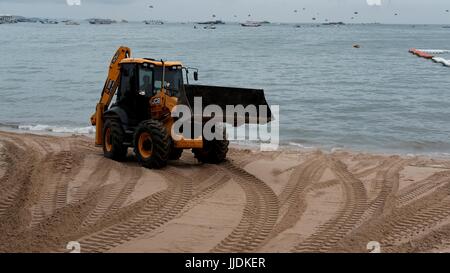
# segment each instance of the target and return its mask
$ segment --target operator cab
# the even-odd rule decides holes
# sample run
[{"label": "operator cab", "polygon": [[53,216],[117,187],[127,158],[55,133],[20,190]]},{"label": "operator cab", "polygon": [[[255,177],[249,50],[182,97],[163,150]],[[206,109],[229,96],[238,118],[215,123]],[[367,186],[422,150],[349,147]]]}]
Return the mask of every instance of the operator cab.
[{"label": "operator cab", "polygon": [[[166,94],[171,97],[176,97],[180,103],[187,103],[185,96],[182,68],[181,63],[175,62],[169,62],[165,63],[147,59],[125,59],[120,63],[121,77],[120,82],[115,103],[112,107],[116,106],[122,108],[126,113],[128,117],[128,126],[135,126],[144,120],[151,119],[150,102],[151,98],[159,94],[164,87]],[[165,68],[163,72],[163,65]]]}]

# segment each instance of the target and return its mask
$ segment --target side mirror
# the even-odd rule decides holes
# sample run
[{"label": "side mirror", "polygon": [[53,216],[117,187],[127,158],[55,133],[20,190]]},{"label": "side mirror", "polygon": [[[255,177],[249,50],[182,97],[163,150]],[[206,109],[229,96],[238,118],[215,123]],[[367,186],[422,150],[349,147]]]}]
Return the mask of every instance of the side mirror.
[{"label": "side mirror", "polygon": [[194,76],[194,80],[197,81],[198,81],[198,71],[194,71],[193,76]]}]

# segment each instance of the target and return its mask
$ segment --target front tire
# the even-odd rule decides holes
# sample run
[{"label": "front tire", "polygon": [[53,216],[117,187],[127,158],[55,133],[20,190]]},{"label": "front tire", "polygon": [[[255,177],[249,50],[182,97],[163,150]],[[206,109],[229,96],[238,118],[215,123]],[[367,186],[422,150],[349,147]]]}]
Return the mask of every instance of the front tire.
[{"label": "front tire", "polygon": [[104,124],[103,131],[103,146],[104,156],[111,159],[118,161],[122,161],[126,158],[128,150],[127,146],[123,145],[125,138],[125,133],[119,121],[110,119],[107,119]]},{"label": "front tire", "polygon": [[223,139],[224,140],[219,140],[215,139],[210,141],[206,140],[203,140],[203,149],[193,149],[192,151],[194,155],[197,160],[203,163],[216,164],[220,164],[226,160],[226,156],[228,152],[229,141],[227,139],[225,129]]},{"label": "front tire", "polygon": [[134,150],[137,158],[141,165],[148,168],[157,169],[165,167],[169,158],[170,146],[170,139],[165,127],[158,121],[152,120],[148,120],[140,123],[134,135]]},{"label": "front tire", "polygon": [[183,149],[181,149],[173,147],[173,143],[171,146],[171,150],[169,156],[169,160],[179,160],[181,158],[183,151]]}]

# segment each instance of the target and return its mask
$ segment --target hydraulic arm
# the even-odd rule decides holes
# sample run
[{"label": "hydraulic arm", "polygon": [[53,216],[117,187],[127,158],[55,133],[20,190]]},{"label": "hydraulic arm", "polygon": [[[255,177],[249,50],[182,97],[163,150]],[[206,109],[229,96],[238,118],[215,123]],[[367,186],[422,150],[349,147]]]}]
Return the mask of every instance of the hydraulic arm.
[{"label": "hydraulic arm", "polygon": [[119,85],[120,81],[120,68],[119,64],[123,59],[131,57],[131,49],[127,47],[120,47],[115,54],[110,63],[108,76],[106,80],[102,91],[100,100],[96,107],[96,111],[91,117],[91,124],[96,127],[96,145],[102,145],[103,142],[102,137],[103,119],[103,115],[104,111],[108,108],[115,93]]}]

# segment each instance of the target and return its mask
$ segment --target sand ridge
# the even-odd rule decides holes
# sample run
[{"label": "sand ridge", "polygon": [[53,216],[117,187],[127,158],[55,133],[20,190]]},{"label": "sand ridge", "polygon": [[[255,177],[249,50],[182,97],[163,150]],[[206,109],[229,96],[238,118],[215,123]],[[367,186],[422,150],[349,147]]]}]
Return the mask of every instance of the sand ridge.
[{"label": "sand ridge", "polygon": [[317,151],[293,151],[261,152],[237,148],[230,149],[228,162],[218,165],[205,165],[197,163],[189,151],[185,151],[180,161],[170,162],[168,167],[162,170],[149,170],[139,166],[131,153],[126,162],[114,162],[103,157],[101,149],[94,147],[91,138],[80,136],[64,137],[0,132],[0,252],[67,252],[66,246],[69,241],[80,241],[82,252],[367,252],[367,242],[379,241],[383,252],[446,252],[450,246],[450,160],[421,157],[377,155],[339,151],[328,153]]}]

